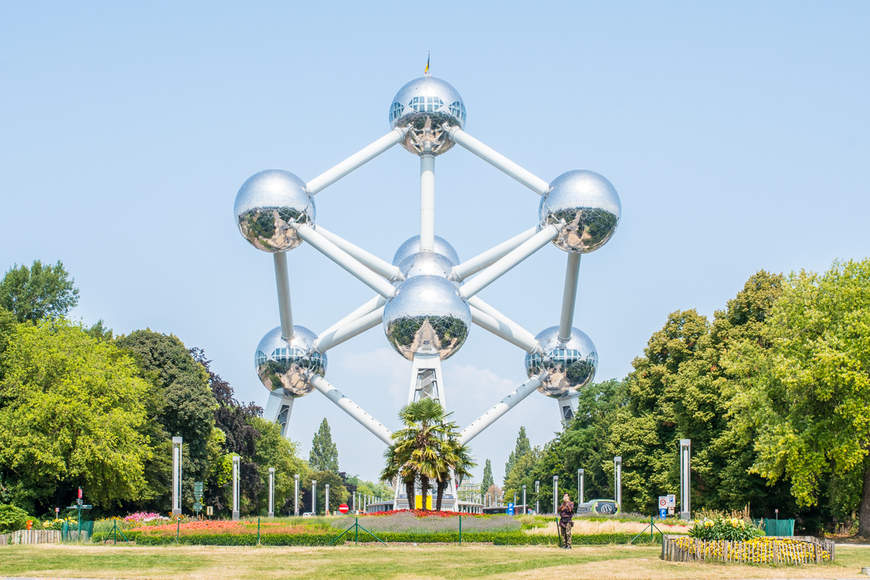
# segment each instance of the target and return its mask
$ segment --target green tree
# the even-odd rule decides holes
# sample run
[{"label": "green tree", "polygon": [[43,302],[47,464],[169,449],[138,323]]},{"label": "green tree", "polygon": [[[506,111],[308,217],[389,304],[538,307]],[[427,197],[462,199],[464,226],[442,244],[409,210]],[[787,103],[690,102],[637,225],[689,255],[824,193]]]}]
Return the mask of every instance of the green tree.
[{"label": "green tree", "polygon": [[346,502],[349,496],[348,492],[343,479],[336,473],[332,471],[308,472],[302,481],[301,499],[304,511],[314,511],[312,508],[312,482],[317,481],[317,513],[324,513],[326,508],[325,499],[325,485],[330,485],[330,494],[329,511],[334,514],[340,505]]},{"label": "green tree", "polygon": [[491,486],[494,485],[494,478],[493,480],[491,461],[488,459],[486,459],[480,489],[481,496],[482,495],[486,494]]},{"label": "green tree", "polygon": [[[534,489],[534,479],[533,474],[543,456],[543,452],[541,448],[536,446],[525,453],[524,455],[514,462],[512,469],[505,479],[505,483],[503,491],[506,502],[514,502],[515,493],[518,501],[522,501],[522,486],[527,485],[527,502],[532,498]],[[559,446],[559,453],[562,453],[564,446]]]},{"label": "green tree", "polygon": [[3,480],[11,485],[15,503],[32,512],[44,512],[73,499],[74,489],[82,485],[88,499],[100,508],[109,509],[124,501],[137,499],[148,491],[143,469],[152,452],[145,432],[148,418],[144,400],[150,386],[140,378],[132,358],[114,345],[92,339],[81,326],[61,320],[17,325],[4,354],[6,374],[0,382],[0,470]]},{"label": "green tree", "polygon": [[5,275],[0,284],[0,306],[13,314],[19,323],[28,322],[32,323],[44,318],[56,318],[64,315],[77,305],[79,292],[60,261],[53,265],[43,265],[41,261],[35,260],[31,267],[14,265]]},{"label": "green tree", "polygon": [[[759,432],[755,447],[759,454],[752,470],[770,480],[790,479],[792,494],[800,506],[815,506],[824,490],[826,481],[830,481],[828,492],[834,508],[841,513],[859,507],[859,535],[870,538],[870,358],[870,259],[835,264],[822,276],[804,272],[791,275],[771,313],[768,326],[771,345],[764,357],[758,356],[758,345],[745,341],[741,355],[759,363],[762,372],[756,372],[747,394],[750,399],[745,416]],[[741,368],[738,360],[733,362],[736,369]]]},{"label": "green tree", "polygon": [[[295,474],[300,475],[300,479],[304,479],[309,472],[308,464],[298,456],[298,444],[288,440],[281,435],[281,429],[279,425],[259,417],[251,417],[250,422],[260,435],[256,440],[253,461],[258,467],[258,473],[261,481],[268,482],[269,472],[270,467],[275,468],[275,489],[274,504],[276,513],[292,513],[295,488]],[[268,488],[265,488],[258,500],[257,513],[268,513]]]},{"label": "green tree", "polygon": [[531,448],[530,442],[526,434],[524,426],[521,426],[518,435],[514,451],[512,451],[505,466],[505,485],[509,474],[511,473],[515,463],[527,453]]},{"label": "green tree", "polygon": [[328,421],[324,418],[313,438],[312,445],[309,457],[309,465],[313,471],[330,471],[336,474],[339,472],[338,453],[336,444],[332,441],[331,432]]}]

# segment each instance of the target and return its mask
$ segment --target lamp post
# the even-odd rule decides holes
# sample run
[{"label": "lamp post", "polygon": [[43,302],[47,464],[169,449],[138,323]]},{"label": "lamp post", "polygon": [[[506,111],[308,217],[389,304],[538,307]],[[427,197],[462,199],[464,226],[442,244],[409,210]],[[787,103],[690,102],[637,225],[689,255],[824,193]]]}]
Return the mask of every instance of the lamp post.
[{"label": "lamp post", "polygon": [[578,510],[580,504],[584,502],[585,480],[585,470],[581,468],[582,469],[578,469]]},{"label": "lamp post", "polygon": [[691,439],[680,439],[680,462],[681,484],[681,511],[680,515],[681,519],[687,520],[691,519],[690,493],[691,479],[690,473],[691,469]]},{"label": "lamp post", "polygon": [[527,513],[526,492],[526,484],[522,485],[523,497],[523,508],[524,506],[523,512],[525,516]]},{"label": "lamp post", "polygon": [[299,515],[299,474],[295,474],[294,477],[295,486],[294,487],[294,515],[297,516]]},{"label": "lamp post", "polygon": [[269,496],[268,513],[268,517],[274,517],[274,496],[275,474],[275,468],[271,467],[269,469]]},{"label": "lamp post", "polygon": [[325,484],[325,515],[330,515],[330,505],[329,498],[330,486],[327,482],[327,484]]},{"label": "lamp post", "polygon": [[316,507],[316,480],[312,480],[312,512],[315,516],[317,514]]},{"label": "lamp post", "polygon": [[173,464],[172,477],[172,512],[173,516],[181,516],[181,479],[182,437],[172,437]]},{"label": "lamp post", "polygon": [[535,482],[536,504],[536,515],[540,514],[539,503],[539,486],[540,482],[536,480]]},{"label": "lamp post", "polygon": [[240,474],[240,456],[234,455],[232,458],[233,480],[233,498],[232,517],[233,521],[239,521],[240,511],[239,505],[240,501],[240,492],[239,488]]},{"label": "lamp post", "polygon": [[553,475],[553,513],[556,514],[558,513],[558,506],[557,502],[558,494],[558,475]]},{"label": "lamp post", "polygon": [[621,503],[621,468],[622,460],[621,456],[614,456],[614,473],[615,481],[614,479],[615,491],[615,500],[621,510],[622,501]]}]

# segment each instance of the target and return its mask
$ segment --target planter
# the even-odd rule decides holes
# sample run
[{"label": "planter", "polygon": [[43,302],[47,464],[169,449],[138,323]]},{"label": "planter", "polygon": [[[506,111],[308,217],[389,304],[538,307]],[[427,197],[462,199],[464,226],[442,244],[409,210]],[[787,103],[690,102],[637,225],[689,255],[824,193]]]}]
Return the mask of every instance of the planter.
[{"label": "planter", "polygon": [[834,542],[830,540],[823,540],[813,537],[762,537],[744,541],[712,540],[707,541],[683,536],[663,535],[661,559],[668,561],[682,562],[695,561],[712,561],[728,563],[753,564],[806,564],[830,562],[835,559],[835,549]]}]

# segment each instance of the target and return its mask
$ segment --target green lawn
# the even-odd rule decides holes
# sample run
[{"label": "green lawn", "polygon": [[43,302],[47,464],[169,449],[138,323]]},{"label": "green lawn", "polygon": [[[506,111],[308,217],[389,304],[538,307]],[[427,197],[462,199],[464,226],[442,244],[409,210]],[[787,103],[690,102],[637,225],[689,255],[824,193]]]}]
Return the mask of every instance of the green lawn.
[{"label": "green lawn", "polygon": [[682,564],[661,562],[658,558],[660,548],[619,546],[583,547],[568,551],[547,547],[524,547],[433,545],[348,546],[333,548],[179,547],[135,547],[91,545],[37,545],[0,547],[0,576],[73,577],[142,579],[195,578],[211,579],[318,578],[365,580],[371,579],[476,578],[587,578],[597,580],[612,578],[716,579],[721,578],[832,578],[859,577],[861,566],[870,566],[870,548],[838,547],[837,562],[832,565],[778,568],[708,564]]}]

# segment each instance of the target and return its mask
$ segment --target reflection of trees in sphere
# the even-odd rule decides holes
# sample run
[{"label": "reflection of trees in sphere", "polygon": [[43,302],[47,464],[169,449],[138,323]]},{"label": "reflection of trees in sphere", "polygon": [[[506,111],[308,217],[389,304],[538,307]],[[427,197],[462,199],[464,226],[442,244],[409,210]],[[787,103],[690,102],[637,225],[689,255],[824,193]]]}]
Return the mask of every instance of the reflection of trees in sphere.
[{"label": "reflection of trees in sphere", "polygon": [[442,128],[444,124],[461,128],[465,127],[466,110],[461,96],[449,83],[431,76],[425,76],[409,82],[398,91],[390,107],[389,118],[391,127],[407,128],[407,132],[401,146],[415,154],[429,153],[437,155],[450,149],[454,144]]},{"label": "reflection of trees in sphere", "polygon": [[596,173],[585,169],[564,173],[553,181],[547,194],[542,197],[539,208],[540,224],[544,225],[566,223],[559,235],[553,242],[560,249],[575,253],[589,253],[603,246],[615,232],[621,215],[621,205],[617,192],[607,179]]},{"label": "reflection of trees in sphere", "polygon": [[456,286],[447,279],[435,276],[417,276],[400,283],[396,293],[386,304],[383,321],[386,337],[396,350],[407,359],[412,360],[415,353],[438,352],[442,361],[455,353],[464,343],[468,335],[471,319],[469,306],[460,296]]},{"label": "reflection of trees in sphere", "polygon": [[[407,258],[412,255],[421,252],[420,240],[420,236],[418,235],[410,238],[401,245],[397,251],[392,261],[393,265],[398,266]],[[455,249],[444,239],[437,235],[435,236],[434,253],[447,257],[455,266],[460,263],[459,257]]]},{"label": "reflection of trees in sphere", "polygon": [[325,376],[327,357],[314,349],[314,343],[317,337],[314,333],[302,326],[294,326],[294,337],[288,341],[282,338],[280,327],[273,329],[259,343],[255,357],[255,362],[257,373],[264,386],[271,391],[294,397],[301,397],[311,392],[314,388],[309,379],[314,375]]},{"label": "reflection of trees in sphere", "polygon": [[453,275],[453,269],[454,263],[447,257],[434,252],[419,252],[408,257],[399,263],[399,268],[405,278],[406,279],[417,276],[436,276],[456,281]]},{"label": "reflection of trees in sphere", "polygon": [[249,178],[242,186],[235,199],[235,214],[237,224],[243,236],[258,249],[268,252],[281,252],[295,248],[303,242],[296,232],[296,227],[301,224],[314,225],[315,209],[313,200],[306,190],[305,183],[290,172],[274,169],[260,172]]},{"label": "reflection of trees in sphere", "polygon": [[541,393],[554,398],[560,398],[580,389],[590,383],[593,379],[597,368],[598,356],[594,345],[589,337],[577,328],[572,328],[572,337],[565,343],[558,339],[559,327],[555,326],[546,329],[536,336],[543,352],[526,354],[525,361],[527,375],[531,377],[543,371],[549,371],[548,376],[538,389]]}]

